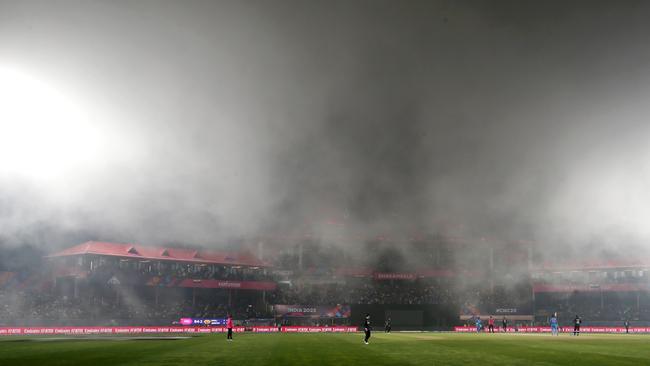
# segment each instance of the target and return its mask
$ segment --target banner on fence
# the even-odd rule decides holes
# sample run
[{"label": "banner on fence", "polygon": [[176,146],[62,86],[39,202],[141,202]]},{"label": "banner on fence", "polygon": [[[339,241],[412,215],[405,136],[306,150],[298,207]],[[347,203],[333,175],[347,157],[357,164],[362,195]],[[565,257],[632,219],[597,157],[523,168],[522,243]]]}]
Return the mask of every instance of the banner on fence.
[{"label": "banner on fence", "polygon": [[[584,326],[580,328],[580,333],[626,333],[626,328],[622,327],[610,327]],[[550,333],[552,329],[548,326],[542,326],[538,327],[520,327],[516,328],[508,327],[506,331],[516,333],[516,332],[527,333]],[[629,333],[650,333],[650,327],[629,327]],[[476,332],[476,328],[467,326],[458,326],[453,329],[457,332],[464,332],[469,333]],[[560,333],[573,333],[574,327],[560,327]],[[500,328],[494,331],[498,331],[502,332],[504,331]]]},{"label": "banner on fence", "polygon": [[274,305],[274,311],[277,317],[300,317],[323,318],[349,318],[351,315],[351,307],[347,305],[317,306],[318,305]]},{"label": "banner on fence", "polygon": [[[228,328],[222,327],[170,326],[172,327],[0,327],[0,336],[21,335],[85,335],[108,334],[128,334],[197,333],[226,333]],[[280,328],[272,326],[264,326],[248,327],[238,326],[233,328],[233,332],[242,332],[249,331],[257,333],[273,333],[277,332],[300,333],[307,333],[354,332],[358,331],[356,327],[342,326],[303,327],[299,326],[285,326]]]}]

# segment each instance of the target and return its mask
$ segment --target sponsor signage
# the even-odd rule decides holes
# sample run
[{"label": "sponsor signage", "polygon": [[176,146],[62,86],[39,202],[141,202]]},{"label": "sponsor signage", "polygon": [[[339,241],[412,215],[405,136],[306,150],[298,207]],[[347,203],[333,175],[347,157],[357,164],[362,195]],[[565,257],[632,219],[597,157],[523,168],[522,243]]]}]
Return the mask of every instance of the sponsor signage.
[{"label": "sponsor signage", "polygon": [[281,332],[294,333],[313,333],[336,332],[357,332],[357,327],[342,326],[326,327],[317,327],[295,326],[285,326],[281,328]]},{"label": "sponsor signage", "polygon": [[[174,333],[224,333],[228,330],[224,327],[215,327],[174,326],[170,327],[0,327],[0,336],[23,335],[85,335],[108,334],[151,334]],[[312,327],[286,326],[281,328],[280,332],[286,332],[303,333],[308,332],[312,333],[351,332],[356,332],[358,328],[345,326],[321,327]],[[266,326],[262,327],[254,327],[247,329],[253,332],[262,333],[274,333],[279,331],[277,327]],[[241,333],[247,330],[245,327],[233,327],[233,332]]]},{"label": "sponsor signage", "polygon": [[416,273],[389,273],[375,272],[372,277],[376,280],[414,280],[418,277]]},{"label": "sponsor signage", "polygon": [[274,282],[252,281],[232,281],[222,280],[206,279],[200,280],[184,279],[175,286],[182,287],[207,288],[239,289],[246,290],[267,290],[271,291],[277,289],[277,284]]},{"label": "sponsor signage", "polygon": [[224,318],[181,318],[179,322],[181,325],[188,326],[194,325],[195,326],[226,326],[226,319]]},{"label": "sponsor signage", "polygon": [[474,304],[467,302],[461,306],[460,311],[461,319],[468,319],[474,316],[490,316],[490,315],[498,317],[521,316],[532,316],[533,313],[531,304],[520,304],[516,306],[509,305],[496,307],[486,306],[482,306],[480,307]]},{"label": "sponsor signage", "polygon": [[349,305],[320,306],[298,305],[274,305],[274,310],[277,317],[300,317],[323,318],[349,318],[351,315],[351,309]]},{"label": "sponsor signage", "polygon": [[[194,327],[173,326],[171,327],[10,327],[6,327],[0,328],[0,335],[66,335],[111,334],[139,334],[170,333],[222,333],[228,330],[224,327],[212,327],[208,328],[202,327]],[[244,332],[246,327],[234,327],[232,332]]]},{"label": "sponsor signage", "polygon": [[253,332],[262,333],[272,333],[277,332],[279,331],[278,327],[273,327],[270,326],[266,327],[253,327],[252,330]]},{"label": "sponsor signage", "polygon": [[[625,333],[626,329],[623,327],[594,327],[584,326],[580,328],[580,333]],[[550,333],[552,329],[548,326],[544,326],[542,327],[519,327],[516,331],[514,327],[507,327],[507,332],[533,333]],[[629,333],[650,333],[650,327],[629,327]],[[469,333],[476,332],[476,328],[467,326],[459,326],[454,328],[454,331],[459,332],[464,332]],[[559,329],[561,333],[573,333],[573,327],[560,327]]]},{"label": "sponsor signage", "polygon": [[495,314],[516,314],[518,313],[518,309],[516,308],[496,308],[495,310]]},{"label": "sponsor signage", "polygon": [[270,291],[277,289],[277,283],[268,281],[233,281],[222,279],[196,279],[153,276],[146,281],[146,285],[150,286],[173,287],[207,288],[240,289],[247,290]]}]

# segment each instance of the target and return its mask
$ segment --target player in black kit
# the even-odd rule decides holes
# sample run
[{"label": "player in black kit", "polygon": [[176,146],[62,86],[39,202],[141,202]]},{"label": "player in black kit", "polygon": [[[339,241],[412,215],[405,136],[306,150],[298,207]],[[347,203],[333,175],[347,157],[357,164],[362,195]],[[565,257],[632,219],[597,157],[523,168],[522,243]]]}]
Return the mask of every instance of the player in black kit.
[{"label": "player in black kit", "polygon": [[366,314],[364,323],[364,327],[365,337],[364,342],[366,345],[369,344],[368,341],[371,336],[371,335],[370,314]]},{"label": "player in black kit", "polygon": [[391,319],[392,318],[388,317],[385,323],[385,333],[390,333],[391,329]]},{"label": "player in black kit", "polygon": [[577,314],[574,320],[574,330],[573,335],[575,336],[579,336],[580,332],[581,319]]}]

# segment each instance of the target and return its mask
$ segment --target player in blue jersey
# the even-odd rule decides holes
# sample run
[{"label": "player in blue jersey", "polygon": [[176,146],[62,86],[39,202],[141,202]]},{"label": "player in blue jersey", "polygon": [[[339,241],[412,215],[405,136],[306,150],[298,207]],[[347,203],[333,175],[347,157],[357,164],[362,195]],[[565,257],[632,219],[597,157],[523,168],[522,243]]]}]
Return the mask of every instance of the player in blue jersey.
[{"label": "player in blue jersey", "polygon": [[478,333],[481,331],[482,327],[482,322],[480,318],[480,316],[477,316],[475,320],[477,334]]},{"label": "player in blue jersey", "polygon": [[551,328],[552,335],[559,335],[558,328],[558,324],[557,313],[554,313],[551,317],[549,321]]}]

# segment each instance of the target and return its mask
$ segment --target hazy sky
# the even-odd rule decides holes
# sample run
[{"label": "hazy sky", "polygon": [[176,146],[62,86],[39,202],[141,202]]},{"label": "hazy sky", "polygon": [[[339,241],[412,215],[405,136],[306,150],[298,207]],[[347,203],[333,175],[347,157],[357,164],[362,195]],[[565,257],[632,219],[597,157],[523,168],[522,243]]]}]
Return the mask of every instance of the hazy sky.
[{"label": "hazy sky", "polygon": [[[650,3],[639,1],[52,1],[0,1],[0,71],[59,94],[76,111],[74,124],[43,106],[44,100],[25,87],[30,106],[0,115],[0,131],[13,145],[0,151],[0,231],[5,243],[73,244],[88,239],[165,243],[215,244],[231,236],[310,231],[327,221],[345,222],[350,231],[367,233],[434,232],[444,225],[461,226],[471,235],[533,240],[548,246],[559,241],[624,245],[650,237],[650,147],[649,141]],[[22,112],[34,114],[29,126],[16,133]],[[5,82],[1,111],[17,86]]]}]

